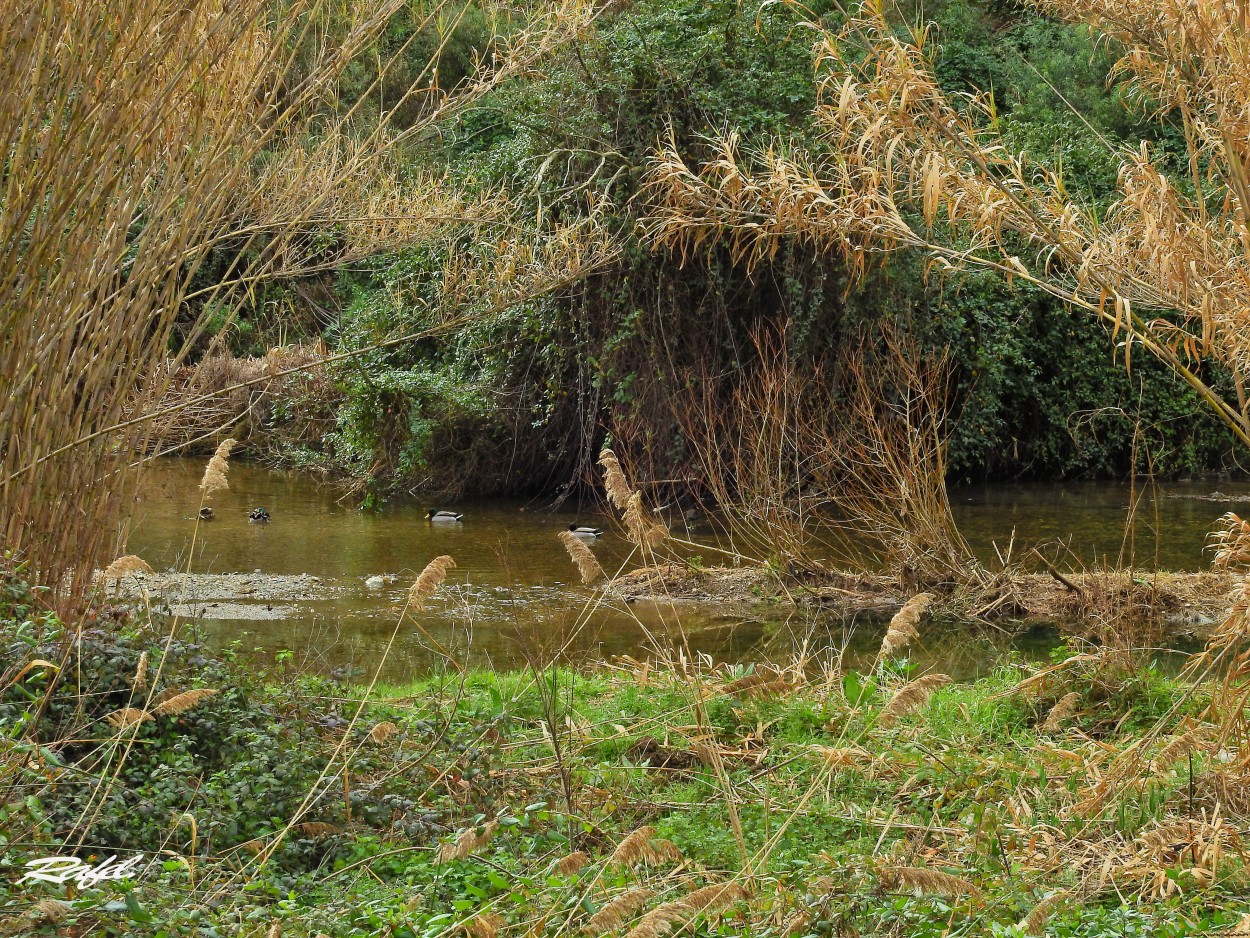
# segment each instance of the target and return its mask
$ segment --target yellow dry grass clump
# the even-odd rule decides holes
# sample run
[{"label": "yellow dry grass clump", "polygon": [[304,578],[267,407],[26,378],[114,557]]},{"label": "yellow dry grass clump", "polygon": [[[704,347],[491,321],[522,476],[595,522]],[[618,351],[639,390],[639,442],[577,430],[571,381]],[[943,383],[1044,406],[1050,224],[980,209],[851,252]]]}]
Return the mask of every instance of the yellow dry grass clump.
[{"label": "yellow dry grass clump", "polygon": [[1049,712],[1041,727],[1042,731],[1048,733],[1058,732],[1062,727],[1064,722],[1071,717],[1078,707],[1081,700],[1081,694],[1077,692],[1069,692],[1059,699]]},{"label": "yellow dry grass clump", "polygon": [[969,879],[930,868],[903,866],[892,866],[881,869],[878,874],[878,880],[886,891],[910,891],[918,895],[933,894],[956,898],[964,896],[976,897],[980,895],[980,890]]}]

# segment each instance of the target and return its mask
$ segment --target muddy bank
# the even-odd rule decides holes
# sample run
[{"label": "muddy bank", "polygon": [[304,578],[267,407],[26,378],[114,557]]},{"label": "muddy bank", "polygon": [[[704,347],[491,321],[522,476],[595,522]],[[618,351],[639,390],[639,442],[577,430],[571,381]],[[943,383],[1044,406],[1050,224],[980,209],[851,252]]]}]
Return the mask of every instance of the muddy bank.
[{"label": "muddy bank", "polygon": [[[1049,574],[1022,574],[1004,578],[982,597],[984,603],[969,602],[967,595],[939,597],[935,610],[962,617],[985,607],[984,617],[998,622],[1046,620],[1063,623],[1065,631],[1080,632],[1083,625],[1092,629],[1122,620],[1164,625],[1173,634],[1201,636],[1227,614],[1236,577],[1224,572],[1206,571],[1193,573],[1118,571],[1107,573],[1064,574],[1062,581]],[[864,574],[832,574],[816,582],[802,582],[780,577],[773,571],[756,568],[693,568],[679,564],[663,564],[631,571],[615,579],[606,590],[626,603],[657,602],[704,604],[788,604],[798,607],[817,607],[844,614],[877,611],[891,615],[917,590],[903,590],[894,579]]]}]

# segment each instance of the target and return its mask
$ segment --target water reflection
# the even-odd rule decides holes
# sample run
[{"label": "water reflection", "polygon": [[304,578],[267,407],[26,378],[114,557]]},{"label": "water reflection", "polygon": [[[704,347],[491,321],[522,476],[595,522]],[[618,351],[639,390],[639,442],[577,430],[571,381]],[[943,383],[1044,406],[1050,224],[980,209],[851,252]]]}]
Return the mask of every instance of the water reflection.
[{"label": "water reflection", "polygon": [[[630,544],[611,532],[610,518],[571,506],[553,513],[521,500],[462,501],[453,507],[465,515],[464,524],[429,524],[426,503],[398,498],[380,512],[361,512],[306,476],[237,464],[231,471],[230,490],[213,499],[216,521],[198,524],[200,460],[163,460],[149,472],[129,548],[158,568],[210,573],[310,574],[322,578],[326,588],[297,605],[295,616],[269,620],[212,618],[214,607],[203,603],[204,627],[210,642],[268,650],[287,649],[316,669],[359,668],[371,674],[389,643],[383,679],[400,680],[438,666],[444,656],[507,668],[560,651],[573,659],[644,653],[649,647],[688,645],[719,660],[753,659],[805,648],[818,657],[847,649],[850,664],[869,661],[882,630],[879,618],[759,608],[712,608],[670,604],[594,605],[592,591],[582,588],[556,534],[574,522],[610,529],[592,548],[608,571],[632,565]],[[1139,500],[1135,536],[1126,542],[1124,532],[1133,490],[1125,484],[960,488],[951,492],[958,523],[978,553],[989,563],[1015,537],[1015,550],[1042,539],[1067,539],[1069,565],[1116,558],[1129,543],[1138,563],[1177,569],[1199,569],[1204,536],[1214,519],[1238,503],[1190,498],[1211,494],[1214,485],[1169,485],[1160,498]],[[969,677],[989,667],[1010,645],[1000,637],[929,629],[921,653],[922,665]],[[407,587],[430,558],[451,554],[458,564],[430,608],[396,626]],[[1014,646],[1024,654],[1043,654],[1054,640],[1043,631]],[[250,509],[263,506],[273,519],[269,524],[248,523]],[[1228,497],[1250,497],[1250,485],[1222,484]],[[395,577],[379,589],[366,582],[376,576]],[[241,596],[242,605],[265,601]]]}]

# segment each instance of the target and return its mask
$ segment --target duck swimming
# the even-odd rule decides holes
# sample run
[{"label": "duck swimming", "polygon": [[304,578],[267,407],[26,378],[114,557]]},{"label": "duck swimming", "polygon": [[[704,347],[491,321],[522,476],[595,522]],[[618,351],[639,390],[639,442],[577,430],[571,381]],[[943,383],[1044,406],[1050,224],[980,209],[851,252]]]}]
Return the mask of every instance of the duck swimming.
[{"label": "duck swimming", "polygon": [[271,519],[269,512],[263,507],[256,507],[249,514],[249,522],[268,523]]},{"label": "duck swimming", "polygon": [[213,508],[205,505],[204,507],[200,508],[198,514],[199,519],[203,521],[211,521],[215,519],[215,514]]},{"label": "duck swimming", "polygon": [[586,539],[596,539],[602,536],[603,532],[602,528],[598,528],[587,526],[580,526],[574,523],[569,525],[568,530],[575,536]]},{"label": "duck swimming", "polygon": [[464,515],[450,511],[431,508],[428,511],[428,520],[432,522],[449,523],[460,522]]}]

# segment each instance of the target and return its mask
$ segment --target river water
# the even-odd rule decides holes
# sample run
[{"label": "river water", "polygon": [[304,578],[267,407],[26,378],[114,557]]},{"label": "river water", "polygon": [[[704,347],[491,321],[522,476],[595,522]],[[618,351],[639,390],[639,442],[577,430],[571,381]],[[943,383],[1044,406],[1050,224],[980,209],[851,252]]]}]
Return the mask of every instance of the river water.
[{"label": "river water", "polygon": [[[230,471],[230,489],[213,498],[215,521],[196,524],[203,460],[165,459],[148,470],[127,548],[159,570],[256,574],[238,595],[201,595],[174,608],[199,621],[210,644],[293,653],[297,663],[323,672],[348,668],[369,676],[380,666],[383,680],[400,681],[448,664],[447,659],[503,668],[544,660],[560,648],[573,660],[627,654],[642,658],[657,647],[687,646],[721,661],[784,656],[803,643],[821,653],[849,646],[852,658],[870,654],[880,637],[881,619],[867,615],[845,617],[777,609],[594,603],[597,593],[582,586],[556,534],[572,523],[602,526],[609,532],[592,546],[605,571],[637,566],[628,545],[594,509],[567,505],[552,513],[542,503],[500,499],[440,505],[464,513],[463,524],[429,524],[426,503],[396,498],[380,512],[365,512],[308,476],[236,464]],[[1189,483],[1147,488],[1102,483],[956,489],[950,494],[959,526],[974,548],[988,563],[1014,543],[1015,556],[1032,544],[1049,540],[1048,555],[1070,568],[1134,559],[1138,565],[1177,570],[1201,569],[1205,534],[1223,511],[1245,509],[1250,483]],[[926,633],[921,664],[970,677],[998,658],[1008,643],[993,636],[935,627]],[[457,565],[427,609],[399,620],[407,588],[429,559],[451,554]],[[319,578],[306,591],[275,598],[266,587],[267,576],[299,574]],[[717,545],[712,528],[677,520],[677,534],[699,544]],[[1015,645],[1024,655],[1042,653],[1054,639],[1043,628]],[[249,523],[248,512],[259,505],[269,510],[270,524]],[[683,553],[718,563],[712,549],[688,548]],[[379,589],[367,582],[378,575],[389,578]]]}]

